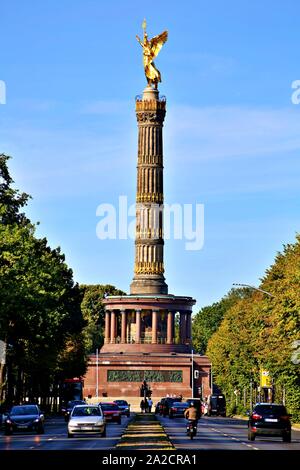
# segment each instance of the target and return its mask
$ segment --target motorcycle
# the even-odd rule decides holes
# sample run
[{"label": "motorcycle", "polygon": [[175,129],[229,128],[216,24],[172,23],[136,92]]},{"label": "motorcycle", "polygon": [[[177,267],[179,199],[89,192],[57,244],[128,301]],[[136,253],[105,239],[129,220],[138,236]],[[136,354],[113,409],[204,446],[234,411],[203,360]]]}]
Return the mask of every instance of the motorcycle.
[{"label": "motorcycle", "polygon": [[193,439],[195,435],[196,437],[197,431],[197,421],[195,420],[188,420],[187,429],[186,427],[187,435],[191,438],[189,439]]}]

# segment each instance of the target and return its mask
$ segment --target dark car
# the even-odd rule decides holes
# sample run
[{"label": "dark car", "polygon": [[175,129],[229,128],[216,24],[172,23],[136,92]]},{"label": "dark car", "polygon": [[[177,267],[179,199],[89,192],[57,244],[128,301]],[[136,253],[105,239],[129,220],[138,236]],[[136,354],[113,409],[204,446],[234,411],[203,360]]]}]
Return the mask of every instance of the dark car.
[{"label": "dark car", "polygon": [[254,441],[256,436],[260,435],[265,436],[278,436],[282,437],[283,442],[291,442],[291,424],[290,419],[291,415],[288,414],[286,408],[282,404],[266,403],[257,403],[250,414],[248,422],[248,440]]},{"label": "dark car", "polygon": [[169,418],[174,418],[175,416],[182,417],[184,416],[184,413],[186,409],[190,407],[189,403],[185,402],[173,402],[173,403],[170,408],[169,413]]},{"label": "dark car", "polygon": [[160,413],[161,405],[161,401],[160,401],[156,403],[155,408],[155,414],[159,414]]},{"label": "dark car", "polygon": [[66,422],[67,420],[68,422],[71,413],[74,407],[78,405],[86,405],[86,402],[83,400],[71,400],[73,401],[69,401],[66,406],[61,408],[61,410],[64,416]]},{"label": "dark car", "polygon": [[182,401],[180,397],[164,397],[166,398],[162,398],[160,402],[160,406],[159,413],[164,416],[168,416],[171,407],[174,402],[180,402]]},{"label": "dark car", "polygon": [[186,399],[186,404],[187,402],[190,407],[192,402],[197,410],[197,419],[200,419],[202,415],[202,403],[201,399],[197,398],[188,398],[190,399]]},{"label": "dark car", "polygon": [[217,416],[221,416],[225,417],[226,415],[226,403],[225,396],[222,394],[214,394],[208,396],[207,405],[207,416],[215,415]]},{"label": "dark car", "polygon": [[128,404],[128,402],[124,400],[115,400],[114,402],[116,403],[121,411],[121,414],[123,414],[127,416],[128,418],[130,415],[130,404]]},{"label": "dark car", "polygon": [[4,422],[4,429],[5,435],[10,435],[16,431],[34,431],[40,434],[44,434],[44,416],[37,405],[33,404],[34,405],[17,405],[12,407],[10,411],[7,415]]},{"label": "dark car", "polygon": [[105,418],[107,422],[109,421],[114,422],[118,422],[116,423],[121,424],[121,411],[117,404],[113,402],[103,402],[98,405],[100,405],[103,412]]}]

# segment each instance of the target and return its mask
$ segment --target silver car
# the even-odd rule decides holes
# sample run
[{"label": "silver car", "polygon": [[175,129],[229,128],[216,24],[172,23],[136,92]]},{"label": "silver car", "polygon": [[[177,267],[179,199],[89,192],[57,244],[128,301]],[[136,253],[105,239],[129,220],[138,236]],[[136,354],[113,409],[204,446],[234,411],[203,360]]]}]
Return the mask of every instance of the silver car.
[{"label": "silver car", "polygon": [[101,437],[106,437],[106,424],[105,419],[103,413],[101,409],[98,405],[77,405],[72,410],[68,424],[68,437],[71,438],[76,434],[85,433],[100,433]]}]

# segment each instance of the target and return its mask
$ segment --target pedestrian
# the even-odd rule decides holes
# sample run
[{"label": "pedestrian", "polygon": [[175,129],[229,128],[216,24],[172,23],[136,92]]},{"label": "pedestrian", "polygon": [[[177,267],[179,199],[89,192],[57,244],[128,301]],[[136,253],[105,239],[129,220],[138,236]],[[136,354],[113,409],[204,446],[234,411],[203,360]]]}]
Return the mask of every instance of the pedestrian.
[{"label": "pedestrian", "polygon": [[148,401],[148,412],[151,413],[152,409],[153,402],[151,398],[149,398]]},{"label": "pedestrian", "polygon": [[140,403],[140,405],[141,413],[145,412],[145,403],[143,398]]}]

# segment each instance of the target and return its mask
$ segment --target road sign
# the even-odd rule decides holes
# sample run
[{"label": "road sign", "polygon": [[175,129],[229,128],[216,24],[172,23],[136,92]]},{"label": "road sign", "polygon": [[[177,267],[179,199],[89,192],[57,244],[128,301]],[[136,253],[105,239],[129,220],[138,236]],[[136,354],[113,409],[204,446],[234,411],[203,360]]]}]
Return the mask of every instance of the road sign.
[{"label": "road sign", "polygon": [[264,369],[261,369],[260,374],[260,384],[261,388],[271,388],[272,386],[272,380],[269,371]]}]

